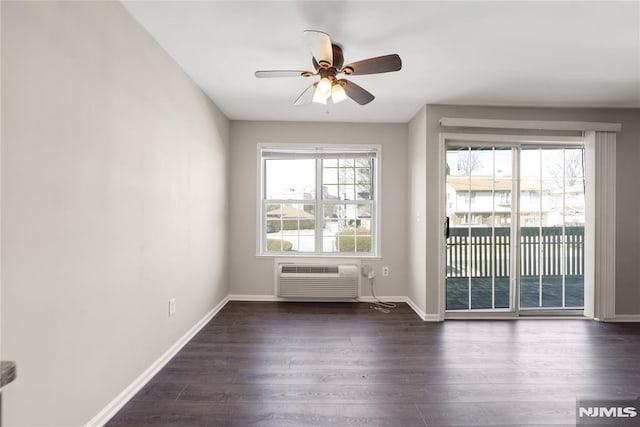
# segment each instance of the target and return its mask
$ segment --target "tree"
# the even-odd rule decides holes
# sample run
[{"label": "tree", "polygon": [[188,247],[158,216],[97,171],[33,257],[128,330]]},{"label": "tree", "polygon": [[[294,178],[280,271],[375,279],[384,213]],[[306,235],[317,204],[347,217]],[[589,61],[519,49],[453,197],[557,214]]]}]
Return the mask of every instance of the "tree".
[{"label": "tree", "polygon": [[[474,150],[466,150],[458,154],[457,165],[457,169],[459,174],[470,175],[474,171],[481,169],[482,163],[480,156],[478,151]],[[464,153],[464,156],[459,154]]]},{"label": "tree", "polygon": [[563,154],[562,156],[558,155],[553,161],[545,162],[544,165],[548,174],[553,177],[559,187],[564,185],[571,186],[578,185],[584,178],[584,157],[582,149],[565,149],[559,152]]}]

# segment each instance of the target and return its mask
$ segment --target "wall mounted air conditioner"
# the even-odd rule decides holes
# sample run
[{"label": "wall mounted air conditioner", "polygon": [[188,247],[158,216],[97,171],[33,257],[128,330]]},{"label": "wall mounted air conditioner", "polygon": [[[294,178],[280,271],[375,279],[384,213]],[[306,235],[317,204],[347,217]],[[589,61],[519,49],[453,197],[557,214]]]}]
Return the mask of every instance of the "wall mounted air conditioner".
[{"label": "wall mounted air conditioner", "polygon": [[359,297],[359,266],[354,264],[287,263],[276,263],[276,274],[277,296],[282,298],[335,300],[344,299],[353,299]]}]

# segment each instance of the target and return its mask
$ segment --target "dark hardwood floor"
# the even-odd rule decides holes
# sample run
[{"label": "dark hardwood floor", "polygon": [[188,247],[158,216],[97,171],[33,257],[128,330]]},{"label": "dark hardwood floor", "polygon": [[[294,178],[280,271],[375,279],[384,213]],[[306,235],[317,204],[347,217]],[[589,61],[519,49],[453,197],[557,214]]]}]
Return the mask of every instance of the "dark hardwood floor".
[{"label": "dark hardwood floor", "polygon": [[575,425],[576,399],[634,399],[640,395],[640,324],[612,324],[581,320],[449,321],[442,323],[425,323],[404,303],[387,315],[372,309],[368,303],[281,303],[231,302],[146,385],[107,425],[115,427],[140,426],[460,426]]}]

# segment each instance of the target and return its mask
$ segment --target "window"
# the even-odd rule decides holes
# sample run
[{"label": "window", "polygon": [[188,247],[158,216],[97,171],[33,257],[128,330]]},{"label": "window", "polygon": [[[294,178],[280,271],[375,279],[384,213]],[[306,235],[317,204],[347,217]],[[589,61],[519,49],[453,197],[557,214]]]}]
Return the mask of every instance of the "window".
[{"label": "window", "polygon": [[259,156],[261,163],[261,184],[259,250],[259,255],[303,255],[374,256],[378,255],[377,242],[377,177],[378,147],[339,147],[323,146],[310,149],[283,145],[274,146],[260,145]]}]

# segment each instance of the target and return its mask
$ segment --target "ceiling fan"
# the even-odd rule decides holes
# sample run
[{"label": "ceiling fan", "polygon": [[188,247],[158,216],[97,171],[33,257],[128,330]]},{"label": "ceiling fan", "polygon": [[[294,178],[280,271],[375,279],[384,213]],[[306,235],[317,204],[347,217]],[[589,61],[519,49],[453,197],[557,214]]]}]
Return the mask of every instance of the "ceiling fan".
[{"label": "ceiling fan", "polygon": [[366,59],[344,65],[342,46],[332,42],[328,34],[320,31],[310,30],[305,30],[304,33],[312,54],[312,61],[315,71],[293,70],[278,70],[256,71],[255,76],[259,78],[284,77],[303,77],[320,76],[319,80],[308,87],[293,103],[298,106],[306,105],[312,102],[326,104],[330,100],[334,103],[342,102],[348,97],[361,105],[369,104],[375,98],[373,94],[351,81],[338,77],[339,74],[352,75],[376,74],[401,70],[402,63],[398,54],[392,54]]}]

